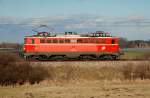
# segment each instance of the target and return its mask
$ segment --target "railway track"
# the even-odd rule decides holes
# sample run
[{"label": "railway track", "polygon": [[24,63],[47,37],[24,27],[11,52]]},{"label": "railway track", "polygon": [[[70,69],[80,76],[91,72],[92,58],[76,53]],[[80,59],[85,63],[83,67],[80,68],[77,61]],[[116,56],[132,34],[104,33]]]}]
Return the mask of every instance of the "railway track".
[{"label": "railway track", "polygon": [[30,62],[118,62],[123,61],[121,62],[130,61],[150,61],[150,59],[123,59],[119,60],[40,60],[42,61],[38,60],[27,60]]},{"label": "railway track", "polygon": [[88,67],[98,67],[109,66],[118,67],[126,65],[133,65],[131,64],[135,65],[149,63],[150,65],[150,61],[148,60],[120,60],[116,61],[28,61],[34,66],[40,66],[38,65],[47,66],[62,66],[66,65],[69,66],[73,66]]}]

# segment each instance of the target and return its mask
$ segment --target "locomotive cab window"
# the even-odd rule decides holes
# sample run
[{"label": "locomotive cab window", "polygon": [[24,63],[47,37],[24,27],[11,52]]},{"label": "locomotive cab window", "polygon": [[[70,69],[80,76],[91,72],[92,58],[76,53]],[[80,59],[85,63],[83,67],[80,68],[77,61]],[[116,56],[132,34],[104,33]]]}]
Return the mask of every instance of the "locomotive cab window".
[{"label": "locomotive cab window", "polygon": [[45,43],[45,41],[46,40],[42,39],[41,38],[40,43]]},{"label": "locomotive cab window", "polygon": [[35,40],[33,39],[31,39],[31,44],[34,44],[35,42]]},{"label": "locomotive cab window", "polygon": [[113,38],[111,43],[114,44],[115,44],[115,40]]},{"label": "locomotive cab window", "polygon": [[27,39],[25,37],[24,39],[24,44],[26,44],[27,43]]}]

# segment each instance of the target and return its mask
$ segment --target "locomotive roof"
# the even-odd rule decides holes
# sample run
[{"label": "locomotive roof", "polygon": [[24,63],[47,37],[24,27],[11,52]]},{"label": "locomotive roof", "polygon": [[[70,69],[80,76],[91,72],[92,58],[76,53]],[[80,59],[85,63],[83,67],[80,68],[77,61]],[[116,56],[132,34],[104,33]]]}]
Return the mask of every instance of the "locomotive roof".
[{"label": "locomotive roof", "polygon": [[30,36],[26,36],[27,39],[27,37],[38,38],[119,38],[117,37],[111,36],[107,33],[102,32],[98,32],[89,34],[79,34],[72,32],[65,32],[65,34],[63,35],[51,35],[50,33],[46,32],[38,32],[37,35]]},{"label": "locomotive roof", "polygon": [[67,37],[63,36],[65,37],[59,37],[61,36],[57,37],[59,36],[53,37],[40,37],[28,36],[24,37],[27,38],[120,38],[118,37]]}]

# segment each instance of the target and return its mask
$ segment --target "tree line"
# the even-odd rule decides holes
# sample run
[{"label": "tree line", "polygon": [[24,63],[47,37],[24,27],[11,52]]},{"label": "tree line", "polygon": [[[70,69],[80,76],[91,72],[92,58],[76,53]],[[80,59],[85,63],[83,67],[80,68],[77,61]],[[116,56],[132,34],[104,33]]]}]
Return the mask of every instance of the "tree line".
[{"label": "tree line", "polygon": [[150,40],[128,40],[125,38],[120,38],[119,43],[121,48],[150,48]]}]

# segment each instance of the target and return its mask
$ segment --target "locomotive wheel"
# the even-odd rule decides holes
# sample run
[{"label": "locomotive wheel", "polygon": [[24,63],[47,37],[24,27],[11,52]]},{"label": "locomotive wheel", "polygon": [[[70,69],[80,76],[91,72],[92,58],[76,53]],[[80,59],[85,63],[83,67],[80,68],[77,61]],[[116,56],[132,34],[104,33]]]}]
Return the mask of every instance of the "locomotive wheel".
[{"label": "locomotive wheel", "polygon": [[37,56],[37,59],[41,61],[49,60],[47,59],[49,58],[45,55],[41,55]]},{"label": "locomotive wheel", "polygon": [[49,57],[50,60],[54,60],[59,61],[64,60],[68,60],[67,56],[63,55],[53,55]]},{"label": "locomotive wheel", "polygon": [[94,60],[96,57],[92,55],[82,55],[78,58],[81,60]]},{"label": "locomotive wheel", "polygon": [[119,60],[121,58],[118,56],[114,55],[113,58],[113,60]]},{"label": "locomotive wheel", "polygon": [[106,55],[102,55],[98,58],[101,60],[114,60],[113,56],[108,54]]},{"label": "locomotive wheel", "polygon": [[28,57],[27,55],[25,59],[28,60],[35,60],[35,56],[33,55],[29,55]]}]

